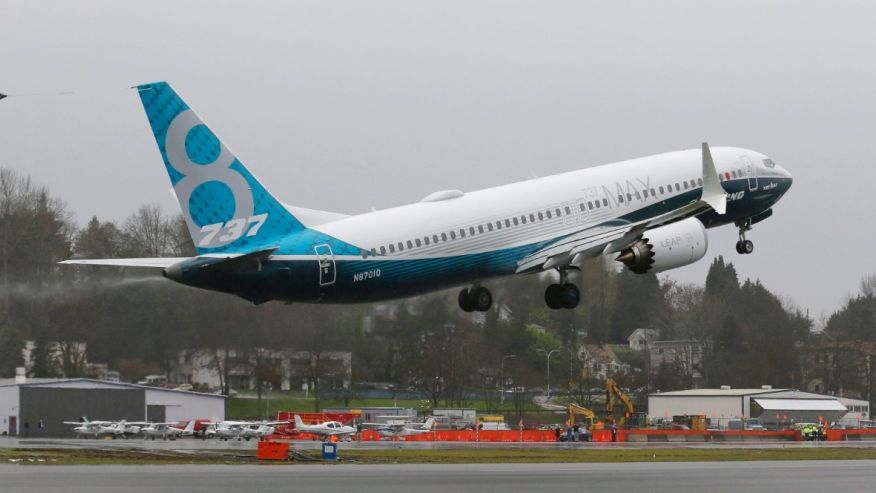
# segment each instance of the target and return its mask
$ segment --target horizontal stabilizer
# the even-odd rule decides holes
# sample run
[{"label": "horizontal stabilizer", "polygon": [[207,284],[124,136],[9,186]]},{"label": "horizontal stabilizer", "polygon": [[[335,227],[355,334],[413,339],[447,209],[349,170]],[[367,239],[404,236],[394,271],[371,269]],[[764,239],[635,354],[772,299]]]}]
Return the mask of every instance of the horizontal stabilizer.
[{"label": "horizontal stabilizer", "polygon": [[241,255],[234,255],[214,263],[206,264],[201,267],[207,269],[226,270],[234,270],[240,267],[250,264],[259,264],[269,258],[279,247],[273,247]]},{"label": "horizontal stabilizer", "polygon": [[127,267],[158,268],[165,268],[177,263],[191,259],[188,257],[178,257],[176,258],[169,257],[165,258],[143,258],[109,259],[72,259],[60,262],[61,264],[98,265],[106,266]]}]

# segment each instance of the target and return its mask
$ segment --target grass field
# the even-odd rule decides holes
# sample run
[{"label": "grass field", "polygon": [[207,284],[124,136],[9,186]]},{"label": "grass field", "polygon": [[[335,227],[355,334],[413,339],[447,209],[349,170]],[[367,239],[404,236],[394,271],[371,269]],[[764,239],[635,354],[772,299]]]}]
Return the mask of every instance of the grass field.
[{"label": "grass field", "polygon": [[[505,463],[596,463],[619,462],[684,462],[792,460],[849,460],[876,459],[876,448],[839,448],[796,447],[769,449],[682,449],[510,449],[496,448],[421,450],[339,450],[340,463],[381,464],[430,464]],[[46,465],[79,464],[107,465],[112,464],[250,464],[255,462],[254,453],[236,452],[218,452],[191,454],[167,451],[116,450],[31,449],[0,450],[0,464]],[[281,462],[280,464],[312,463],[319,460],[316,450],[297,453],[299,461]]]}]

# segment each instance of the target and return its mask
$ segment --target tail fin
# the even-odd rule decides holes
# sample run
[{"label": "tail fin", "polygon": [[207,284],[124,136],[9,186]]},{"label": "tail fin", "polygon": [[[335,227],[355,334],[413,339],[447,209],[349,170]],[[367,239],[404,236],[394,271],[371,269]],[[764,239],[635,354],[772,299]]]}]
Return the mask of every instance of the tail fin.
[{"label": "tail fin", "polygon": [[301,429],[304,425],[304,424],[300,416],[296,414],[295,416],[294,414],[294,420],[296,429]]},{"label": "tail fin", "polygon": [[302,223],[268,192],[227,147],[213,133],[165,81],[136,86],[172,184],[198,253],[234,252],[244,253],[270,246],[286,235],[304,229]]},{"label": "tail fin", "polygon": [[184,431],[189,432],[193,432],[194,430],[195,422],[194,418],[187,423],[187,424],[184,429]]},{"label": "tail fin", "polygon": [[429,417],[423,425],[423,429],[431,430],[434,424],[435,418],[433,417]]}]

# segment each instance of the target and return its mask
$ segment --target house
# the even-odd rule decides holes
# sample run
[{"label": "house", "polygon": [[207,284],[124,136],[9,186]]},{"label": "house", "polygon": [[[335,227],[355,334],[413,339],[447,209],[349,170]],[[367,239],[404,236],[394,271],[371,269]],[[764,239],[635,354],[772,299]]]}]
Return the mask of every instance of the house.
[{"label": "house", "polygon": [[657,340],[660,334],[659,330],[654,329],[636,328],[628,338],[629,345],[630,349],[637,351],[645,351],[650,343]]},{"label": "house", "polygon": [[681,372],[688,376],[691,382],[695,387],[702,384],[704,377],[702,365],[706,346],[705,341],[689,340],[669,340],[667,341],[654,341],[649,344],[648,351],[650,371],[655,371],[662,366],[673,367],[676,371]]},{"label": "house", "polygon": [[629,364],[621,362],[612,349],[608,346],[602,346],[587,344],[579,346],[578,358],[582,363],[582,370],[592,378],[602,380],[614,375],[631,373],[631,368]]}]

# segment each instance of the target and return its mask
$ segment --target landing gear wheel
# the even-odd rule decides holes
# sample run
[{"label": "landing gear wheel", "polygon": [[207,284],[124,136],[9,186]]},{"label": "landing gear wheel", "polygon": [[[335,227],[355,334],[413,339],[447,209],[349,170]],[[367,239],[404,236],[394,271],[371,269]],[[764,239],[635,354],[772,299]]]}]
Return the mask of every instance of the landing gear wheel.
[{"label": "landing gear wheel", "polygon": [[566,283],[561,286],[560,297],[562,307],[568,309],[573,309],[577,307],[580,301],[580,292],[576,285],[571,283]]},{"label": "landing gear wheel", "polygon": [[489,310],[492,304],[492,296],[489,290],[482,286],[478,286],[471,291],[471,298],[474,309],[481,312],[485,312]]},{"label": "landing gear wheel", "polygon": [[739,240],[736,244],[736,251],[740,254],[751,254],[754,249],[754,245],[752,241],[746,239],[746,232],[751,230],[751,220],[749,217],[748,219],[737,221],[736,224],[739,229]]},{"label": "landing gear wheel", "polygon": [[470,289],[467,288],[460,291],[458,298],[459,307],[465,312],[469,313],[475,311],[474,300]]},{"label": "landing gear wheel", "polygon": [[546,288],[545,295],[545,301],[548,307],[552,309],[559,309],[563,308],[562,291],[562,286],[558,284],[551,284]]}]

